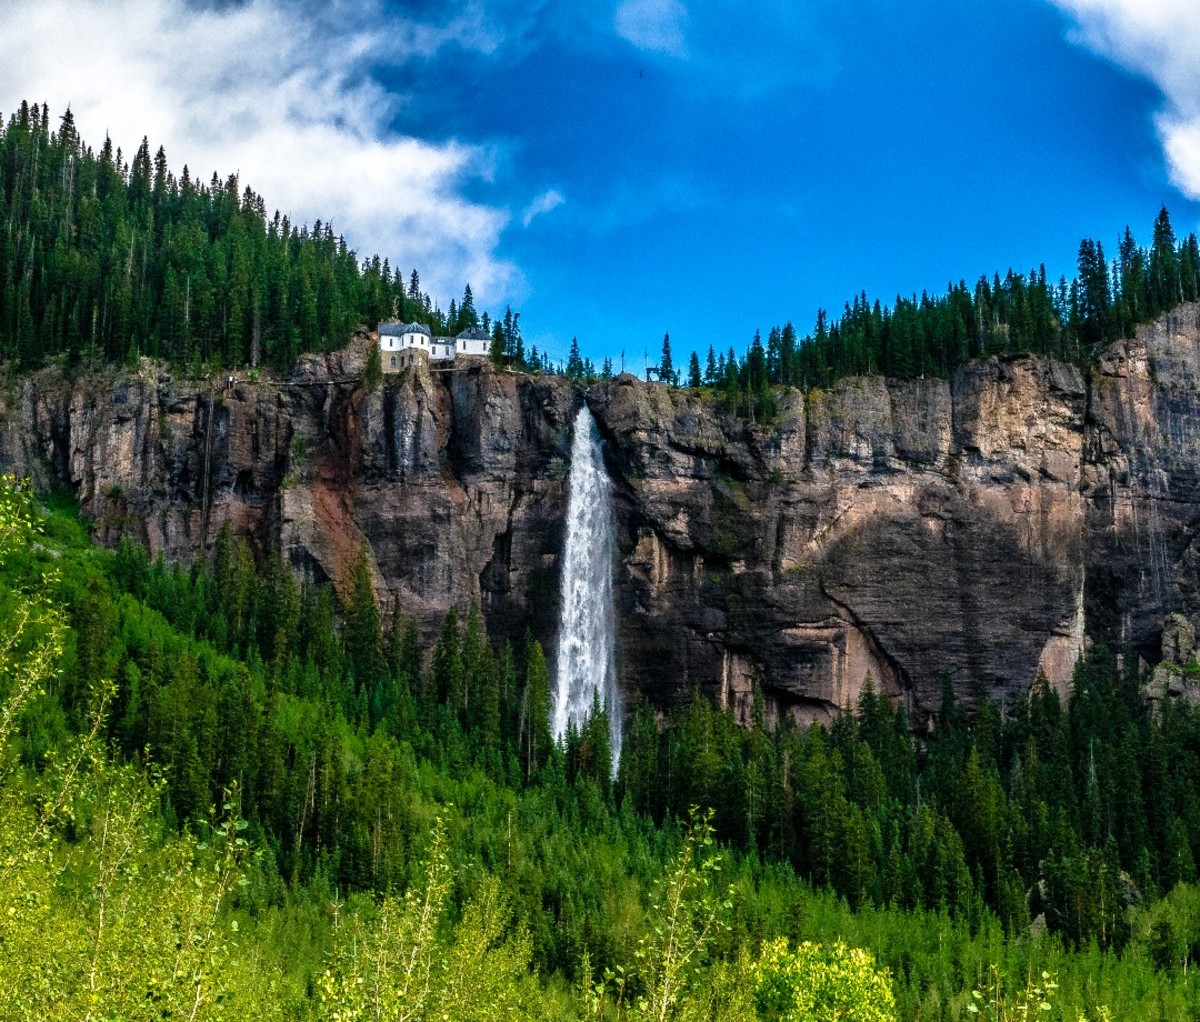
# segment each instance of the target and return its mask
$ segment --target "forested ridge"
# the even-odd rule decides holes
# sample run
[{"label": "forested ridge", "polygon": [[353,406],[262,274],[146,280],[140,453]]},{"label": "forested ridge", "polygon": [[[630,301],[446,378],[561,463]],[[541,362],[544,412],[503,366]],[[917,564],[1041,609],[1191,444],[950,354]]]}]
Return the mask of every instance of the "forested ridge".
[{"label": "forested ridge", "polygon": [[846,304],[841,317],[834,321],[822,310],[811,333],[800,338],[791,323],[771,329],[765,341],[756,335],[744,357],[710,347],[704,362],[694,353],[685,369],[669,364],[672,379],[693,386],[717,386],[754,395],[775,384],[820,388],[846,375],[881,375],[895,378],[946,377],[970,359],[1021,352],[1086,365],[1103,346],[1132,334],[1135,327],[1200,296],[1200,250],[1194,233],[1178,241],[1165,207],[1154,221],[1151,247],[1140,247],[1127,226],[1118,242],[1116,257],[1108,261],[1102,242],[1085,238],[1079,245],[1076,277],[1049,280],[1044,264],[1026,274],[1015,272],[980,277],[973,287],[962,281],[948,286],[944,295],[897,296],[888,307],[862,293]]},{"label": "forested ridge", "polygon": [[[774,415],[776,387],[787,386],[808,390],[826,387],[843,377],[876,375],[899,379],[948,377],[969,360],[1024,353],[1076,364],[1086,369],[1109,343],[1132,336],[1135,328],[1184,303],[1200,299],[1200,248],[1194,231],[1179,241],[1164,206],[1154,221],[1150,248],[1140,246],[1127,226],[1117,243],[1117,256],[1109,261],[1101,242],[1084,238],[1078,247],[1077,276],[1051,281],[1043,264],[1027,274],[1012,271],[980,277],[973,287],[961,280],[941,295],[896,296],[890,307],[862,292],[846,303],[839,319],[819,309],[813,330],[802,336],[791,322],[770,328],[765,339],[757,330],[748,346],[727,341],[710,344],[705,353],[692,350],[685,364],[677,361],[669,332],[662,340],[658,365],[649,371],[662,382],[714,393],[740,414],[762,421]],[[598,369],[582,355],[576,338],[562,372],[574,379],[606,378],[614,372],[611,358]]]},{"label": "forested ridge", "polygon": [[[187,166],[174,173],[161,146],[153,153],[145,138],[131,158],[107,139],[97,153],[80,138],[69,109],[54,128],[47,106],[22,104],[0,132],[0,264],[0,358],[29,369],[55,357],[129,362],[144,354],[183,367],[217,367],[264,364],[287,370],[300,353],[341,349],[359,325],[372,325],[393,315],[425,322],[441,334],[489,324],[476,311],[469,283],[446,312],[432,305],[415,268],[407,279],[377,255],[361,261],[328,223],[296,224],[268,208],[263,197],[232,175],[207,181],[193,177]],[[507,319],[509,334],[516,340],[511,311]]]},{"label": "forested ridge", "polygon": [[[1136,677],[1103,650],[1079,667],[1067,706],[1043,685],[1007,720],[988,702],[968,715],[949,688],[933,733],[914,740],[901,711],[871,692],[830,727],[738,723],[700,698],[657,720],[648,705],[632,710],[614,779],[603,711],[560,746],[550,741],[548,666],[538,643],[493,647],[474,608],[449,615],[437,644],[425,651],[404,619],[383,628],[362,558],[341,601],[326,587],[301,585],[277,563],[259,571],[245,545],[223,530],[208,563],[188,570],[148,560],[140,548],[94,549],[69,504],[46,510],[8,481],[4,517],[30,523],[4,532],[0,612],[11,640],[0,660],[5,750],[0,828],[0,884],[13,911],[0,927],[7,948],[0,983],[30,1009],[13,1017],[70,1017],[91,987],[160,1007],[186,987],[214,1018],[223,1010],[350,1018],[377,1017],[356,1000],[365,982],[395,1005],[417,996],[396,964],[407,953],[431,962],[415,1017],[486,1017],[833,1018],[811,1006],[787,1015],[769,999],[831,983],[829,998],[867,997],[886,1018],[965,1018],[969,1002],[1009,1011],[1038,984],[1057,1018],[1188,1018],[1200,1013],[1192,963],[1200,938],[1200,888],[1196,888],[1200,712],[1167,703],[1156,716],[1141,701]],[[663,933],[695,941],[696,954],[668,978]],[[186,976],[163,968],[164,947],[190,955]],[[464,999],[451,967],[481,999]],[[844,945],[865,947],[874,958],[850,957]]]},{"label": "forested ridge", "polygon": [[[613,375],[612,357],[595,366],[574,340],[565,363],[524,346],[519,314],[507,309],[502,317],[478,313],[469,283],[445,312],[432,303],[415,268],[407,278],[378,254],[360,259],[328,223],[294,224],[234,175],[203,180],[169,166],[165,151],[144,138],[131,159],[106,138],[98,153],[80,137],[69,108],[54,126],[48,107],[23,103],[0,131],[0,357],[29,369],[57,357],[130,363],[142,354],[194,369],[262,364],[287,370],[299,354],[340,349],[356,329],[393,317],[425,323],[437,335],[479,327],[491,333],[496,362],[583,379]],[[814,328],[803,336],[791,322],[746,339],[721,338],[677,365],[665,335],[657,375],[666,382],[718,391],[743,413],[769,417],[773,386],[823,387],[846,375],[947,376],[969,359],[1020,352],[1085,363],[1103,346],[1182,302],[1200,298],[1200,247],[1194,233],[1177,240],[1165,207],[1153,223],[1151,246],[1142,247],[1127,227],[1107,256],[1102,241],[1081,240],[1075,277],[1051,280],[1044,267],[948,284],[945,294],[897,295],[889,306],[863,292],[846,302],[840,318],[818,310]]]}]

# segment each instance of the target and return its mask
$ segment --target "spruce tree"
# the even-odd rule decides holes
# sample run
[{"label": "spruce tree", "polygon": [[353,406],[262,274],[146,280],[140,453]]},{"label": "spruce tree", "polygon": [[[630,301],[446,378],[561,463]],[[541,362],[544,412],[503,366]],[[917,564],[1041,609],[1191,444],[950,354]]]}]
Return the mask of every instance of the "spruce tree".
[{"label": "spruce tree", "polygon": [[659,369],[659,379],[664,382],[670,383],[673,379],[674,370],[671,353],[669,333],[664,333]]},{"label": "spruce tree", "polygon": [[1163,205],[1155,222],[1149,264],[1150,286],[1155,313],[1172,308],[1182,300],[1175,236],[1168,212]]},{"label": "spruce tree", "polygon": [[572,337],[566,368],[566,374],[568,378],[575,380],[583,379],[584,374],[584,368],[580,353],[578,341],[576,337]]},{"label": "spruce tree", "polygon": [[368,391],[375,391],[382,382],[383,372],[382,357],[378,343],[372,343],[364,368],[364,385]]},{"label": "spruce tree", "polygon": [[525,683],[521,717],[520,735],[526,778],[532,777],[543,765],[551,747],[549,673],[544,654],[540,643],[526,635],[526,660]]},{"label": "spruce tree", "polygon": [[478,315],[475,308],[472,290],[469,283],[465,285],[463,297],[459,307],[459,320],[463,329],[474,329],[479,327]]},{"label": "spruce tree", "polygon": [[451,606],[445,618],[442,631],[433,651],[430,668],[431,680],[431,692],[438,703],[447,707],[451,715],[455,715],[463,705],[465,682],[456,607]]},{"label": "spruce tree", "polygon": [[375,599],[369,549],[365,540],[351,569],[343,609],[343,621],[341,631],[342,644],[351,670],[356,690],[373,689],[384,682],[387,671],[383,653],[380,616]]}]

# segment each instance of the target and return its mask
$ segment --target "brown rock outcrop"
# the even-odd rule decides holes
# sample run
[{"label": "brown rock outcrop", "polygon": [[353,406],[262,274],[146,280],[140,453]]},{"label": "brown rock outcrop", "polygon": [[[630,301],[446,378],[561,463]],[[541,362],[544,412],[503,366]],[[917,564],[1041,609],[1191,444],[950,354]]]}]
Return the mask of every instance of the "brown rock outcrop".
[{"label": "brown rock outcrop", "polygon": [[201,380],[175,378],[146,362],[129,374],[109,371],[68,379],[50,370],[20,381],[0,407],[0,463],[31,476],[39,487],[64,486],[77,493],[99,539],[112,543],[127,534],[171,558],[190,560],[210,545],[226,520],[264,556],[275,549],[305,578],[340,583],[364,542],[370,547],[380,607],[416,616],[427,639],[435,635],[449,606],[479,601],[496,633],[522,635],[527,622],[552,621],[557,605],[557,554],[561,544],[571,414],[580,398],[561,377],[522,378],[476,363],[446,374],[423,367],[390,378],[374,392],[363,389],[364,338],[343,353],[304,359],[288,379],[249,378],[246,373]]},{"label": "brown rock outcrop", "polygon": [[968,702],[986,695],[1011,704],[1040,671],[1064,688],[1086,635],[1155,660],[1166,616],[1200,617],[1200,306],[1185,306],[1107,352],[1087,378],[1070,366],[1027,358],[994,359],[967,365],[948,381],[845,380],[824,392],[782,394],[774,421],[754,426],[727,413],[716,398],[620,377],[583,393],[561,378],[496,373],[482,363],[445,372],[415,368],[368,392],[360,385],[366,339],[333,356],[305,358],[288,379],[181,380],[152,365],[67,378],[51,370],[10,383],[0,401],[0,463],[76,492],[105,542],[128,533],[175,558],[195,557],[226,519],[263,554],[276,549],[305,576],[338,581],[364,541],[370,547],[381,605],[415,615],[429,637],[450,605],[479,600],[494,635],[519,638],[526,626],[553,642],[572,414],[585,399],[600,425],[616,495],[620,556],[616,571],[622,684],[634,701],[641,694],[663,703],[695,687],[744,709],[754,683],[764,687],[770,711],[823,717],[855,701],[867,681],[905,702],[918,726],[935,710],[947,674]]},{"label": "brown rock outcrop", "polygon": [[[877,688],[904,699],[919,718],[936,706],[946,673],[970,696],[983,692],[1008,701],[1027,688],[1040,663],[1063,685],[1078,652],[1084,501],[1080,488],[1084,386],[1078,372],[1066,367],[1022,359],[974,364],[947,381],[845,380],[826,392],[788,396],[772,424],[757,429],[728,421],[711,400],[620,381],[591,402],[613,447],[628,557],[621,612],[625,672],[653,663],[658,686],[743,692],[755,677],[783,705],[822,715],[855,702],[869,676]],[[633,675],[626,685],[642,690],[650,680]]]}]

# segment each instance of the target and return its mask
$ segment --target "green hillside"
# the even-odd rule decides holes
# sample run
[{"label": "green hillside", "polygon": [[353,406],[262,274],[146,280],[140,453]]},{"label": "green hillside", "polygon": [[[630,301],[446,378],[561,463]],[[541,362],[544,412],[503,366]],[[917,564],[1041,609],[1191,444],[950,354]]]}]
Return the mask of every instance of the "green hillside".
[{"label": "green hillside", "polygon": [[[743,728],[701,701],[675,713],[660,732],[647,712],[634,714],[616,781],[611,782],[602,720],[555,748],[548,738],[545,660],[538,647],[492,649],[474,613],[449,621],[436,648],[426,654],[403,623],[384,637],[362,571],[344,607],[325,589],[297,587],[286,571],[255,572],[247,550],[225,536],[208,567],[190,571],[149,563],[136,548],[94,549],[70,507],[45,508],[8,480],[1,495],[3,797],[0,801],[0,975],[7,1017],[617,1018],[835,1018],[804,997],[871,1004],[886,1019],[883,969],[900,1019],[965,1019],[973,1002],[1010,1013],[1030,981],[1057,977],[1046,1018],[1189,1018],[1200,1008],[1190,963],[1200,907],[1190,826],[1196,821],[1197,714],[1182,707],[1152,721],[1102,658],[1080,672],[1069,708],[1042,690],[1021,720],[1002,722],[986,707],[970,722],[948,697],[936,739],[915,745],[898,714],[874,697],[831,729]],[[875,964],[838,946],[867,948]]]},{"label": "green hillside", "polygon": [[[70,502],[35,497],[8,478],[0,498],[0,1018],[316,1018],[1000,1019],[1200,1019],[1193,961],[1200,949],[1200,712],[1181,701],[1152,712],[1141,697],[1137,658],[1098,648],[1078,668],[1067,704],[1041,683],[1013,717],[986,701],[969,716],[948,684],[933,732],[916,740],[901,711],[873,692],[829,727],[770,726],[760,706],[747,727],[698,696],[661,718],[646,704],[632,709],[615,772],[603,709],[559,746],[551,740],[549,670],[539,644],[492,645],[476,607],[452,610],[433,649],[422,648],[414,623],[380,619],[364,554],[339,600],[331,588],[300,584],[281,563],[259,563],[226,529],[206,562],[190,568],[150,561],[140,548],[96,549]],[[0,362],[19,368],[157,357],[177,366],[291,365],[300,352],[339,349],[355,328],[394,314],[450,333],[480,323],[469,287],[445,314],[379,258],[361,261],[325,224],[296,228],[235,178],[197,183],[143,143],[130,164],[107,143],[97,154],[78,138],[68,112],[53,131],[47,109],[22,106],[0,135]],[[1075,280],[1009,273],[883,306],[862,294],[804,338],[789,324],[675,372],[667,337],[660,367],[668,380],[715,391],[742,413],[769,419],[776,386],[819,387],[847,374],[946,375],[972,357],[1027,351],[1081,363],[1140,323],[1200,294],[1200,258],[1195,235],[1177,241],[1164,209],[1145,250],[1126,232],[1110,265],[1099,242],[1083,241]],[[544,355],[524,351],[518,316],[508,310],[495,328],[496,352],[533,371],[553,368]],[[574,345],[566,374],[583,379],[595,371]]]}]

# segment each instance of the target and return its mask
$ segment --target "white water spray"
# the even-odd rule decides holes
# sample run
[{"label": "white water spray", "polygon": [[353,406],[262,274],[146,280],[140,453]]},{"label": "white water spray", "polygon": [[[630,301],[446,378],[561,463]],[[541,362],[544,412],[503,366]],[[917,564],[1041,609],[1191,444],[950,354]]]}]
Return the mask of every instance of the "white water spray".
[{"label": "white water spray", "polygon": [[621,705],[616,679],[612,577],[615,526],[609,480],[603,464],[599,435],[592,417],[585,404],[576,415],[571,455],[567,529],[561,588],[561,613],[558,645],[553,733],[556,740],[563,740],[571,722],[579,729],[591,713],[596,695],[609,715],[613,771],[619,760],[621,741]]}]

